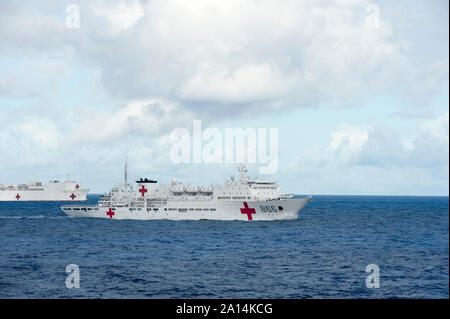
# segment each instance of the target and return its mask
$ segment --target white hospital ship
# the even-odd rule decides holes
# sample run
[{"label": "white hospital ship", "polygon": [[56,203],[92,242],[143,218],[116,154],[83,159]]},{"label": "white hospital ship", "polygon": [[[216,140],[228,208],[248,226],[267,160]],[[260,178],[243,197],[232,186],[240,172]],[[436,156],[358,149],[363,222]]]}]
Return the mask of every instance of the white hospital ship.
[{"label": "white hospital ship", "polygon": [[158,219],[181,220],[239,220],[252,221],[297,219],[299,211],[310,201],[311,197],[295,198],[290,194],[283,194],[275,182],[247,176],[247,170],[242,164],[238,169],[240,173],[240,178],[236,180],[233,176],[222,185],[216,186],[196,187],[178,182],[174,178],[170,185],[159,185],[156,181],[142,178],[136,181],[136,187],[127,184],[127,167],[125,163],[125,183],[113,188],[111,192],[101,197],[97,205],[93,206],[85,205],[68,205],[60,207],[65,214],[74,217],[89,217],[113,219],[153,220]]},{"label": "white hospital ship", "polygon": [[11,185],[7,186],[0,183],[0,201],[14,201],[18,202],[23,201],[85,201],[89,189],[82,189],[79,183],[72,181],[61,182],[57,180],[51,180],[47,186],[38,181],[29,182],[26,184]]}]

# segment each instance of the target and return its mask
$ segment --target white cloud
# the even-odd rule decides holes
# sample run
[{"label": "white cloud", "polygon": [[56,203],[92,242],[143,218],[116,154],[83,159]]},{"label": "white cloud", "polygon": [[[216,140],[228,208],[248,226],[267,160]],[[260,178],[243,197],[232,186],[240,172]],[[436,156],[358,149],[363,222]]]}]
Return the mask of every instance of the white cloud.
[{"label": "white cloud", "polygon": [[63,135],[61,133],[51,120],[43,118],[35,119],[29,119],[24,122],[18,122],[5,128],[0,129],[0,153],[6,163],[10,162],[12,166],[33,167],[31,166],[55,163],[56,159],[54,155],[63,139]]},{"label": "white cloud", "polygon": [[193,77],[186,82],[180,90],[180,94],[183,99],[204,100],[237,103],[271,99],[278,98],[292,89],[295,83],[294,78],[284,74],[276,67],[269,66],[270,65],[246,65],[232,71],[227,69],[220,69],[216,71],[212,71],[208,68]]},{"label": "white cloud", "polygon": [[51,1],[42,9],[33,5],[29,7],[10,5],[3,11],[0,32],[3,47],[16,52],[59,53],[62,58],[73,59],[73,52],[83,63],[96,65],[101,71],[100,81],[111,95],[128,101],[160,98],[182,104],[208,102],[208,108],[201,109],[217,118],[222,113],[216,110],[224,103],[229,103],[231,108],[244,115],[247,108],[253,109],[256,102],[278,104],[277,110],[331,103],[338,105],[358,105],[368,95],[386,92],[398,94],[427,94],[436,90],[448,76],[448,57],[444,55],[434,61],[422,63],[403,44],[405,34],[396,34],[395,21],[387,20],[387,14],[380,14],[380,25],[376,28],[366,26],[366,8],[370,1],[259,1],[255,2],[198,0],[192,1],[99,1],[80,2],[80,29],[75,30],[64,28],[63,20],[46,12],[58,7],[58,2]]},{"label": "white cloud", "polygon": [[105,31],[109,31],[113,34],[123,31],[135,25],[144,15],[144,11],[143,7],[140,2],[136,1],[121,1],[117,3],[111,3],[111,1],[101,1],[97,2],[94,2],[91,7],[95,15],[106,18],[110,26]]},{"label": "white cloud", "polygon": [[117,138],[131,136],[146,139],[159,136],[167,132],[175,127],[180,126],[192,120],[193,116],[189,111],[182,110],[178,105],[159,100],[147,100],[149,101],[138,100],[129,103],[117,111],[110,110],[100,111],[91,111],[88,119],[83,119],[80,126],[76,127],[70,138],[71,143],[91,143],[116,141]]},{"label": "white cloud", "polygon": [[331,137],[330,148],[335,151],[339,149],[339,148],[343,148],[351,152],[360,151],[363,145],[367,142],[369,136],[369,132],[373,129],[370,127],[362,127],[347,125],[342,125],[340,130],[331,133]]},{"label": "white cloud", "polygon": [[326,149],[320,151],[320,157],[322,162],[326,162],[330,159],[333,159],[334,163],[333,165],[339,166],[340,165],[347,165],[351,162],[357,161],[361,150],[367,142],[369,138],[369,134],[373,131],[373,128],[369,126],[357,126],[345,124],[341,125],[339,130],[330,133],[330,141]]},{"label": "white cloud", "polygon": [[423,123],[420,127],[424,134],[428,134],[432,136],[444,144],[449,144],[449,112],[447,112],[436,119],[427,121]]},{"label": "white cloud", "polygon": [[[319,146],[302,151],[297,161],[289,165],[289,170],[297,170],[299,175],[306,182],[325,185],[322,192],[342,194],[348,191],[355,193],[365,193],[376,192],[380,194],[389,194],[393,189],[397,189],[396,194],[433,194],[438,187],[441,195],[448,194],[449,154],[448,112],[432,120],[426,121],[419,125],[414,136],[403,136],[388,126],[384,125],[377,125],[369,127],[342,125],[340,129],[330,133],[330,142],[326,147]],[[365,189],[359,189],[360,185],[366,184]],[[405,191],[401,191],[402,186]]]}]

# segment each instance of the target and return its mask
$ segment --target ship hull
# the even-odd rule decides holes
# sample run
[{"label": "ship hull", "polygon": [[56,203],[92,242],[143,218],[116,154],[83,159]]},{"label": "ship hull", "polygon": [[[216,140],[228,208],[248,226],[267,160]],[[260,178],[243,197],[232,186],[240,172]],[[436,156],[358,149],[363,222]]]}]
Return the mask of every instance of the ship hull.
[{"label": "ship hull", "polygon": [[170,220],[232,220],[253,221],[286,220],[297,219],[299,211],[305,206],[310,199],[310,198],[296,198],[281,200],[257,201],[168,201],[166,205],[158,207],[110,207],[74,205],[61,207],[64,213],[72,217],[87,217],[126,220],[159,220],[163,219]]},{"label": "ship hull", "polygon": [[0,201],[22,202],[25,201],[68,201],[72,202],[82,201],[86,201],[88,190],[78,189],[80,190],[68,191],[57,191],[35,190],[8,190],[0,191]]}]

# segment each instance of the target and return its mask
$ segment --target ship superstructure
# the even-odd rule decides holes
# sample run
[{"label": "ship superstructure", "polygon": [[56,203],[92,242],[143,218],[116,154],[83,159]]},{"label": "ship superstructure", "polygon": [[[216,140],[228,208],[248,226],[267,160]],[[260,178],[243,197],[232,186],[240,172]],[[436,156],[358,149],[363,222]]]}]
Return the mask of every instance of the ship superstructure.
[{"label": "ship superstructure", "polygon": [[[238,167],[240,178],[236,180],[233,176],[222,185],[195,187],[189,184],[183,184],[174,179],[168,185],[160,185],[157,181],[144,178],[136,179],[136,186],[129,185],[126,180],[124,184],[116,186],[107,194],[101,197],[97,205],[93,206],[85,205],[68,205],[60,207],[67,215],[75,217],[92,217],[114,219],[128,219],[149,220],[153,219],[194,220],[206,219],[213,220],[270,220],[296,219],[300,211],[312,197],[294,198],[293,194],[284,194],[280,189],[277,183],[273,181],[248,177],[246,167],[242,165]],[[127,175],[125,164],[125,177]]]}]

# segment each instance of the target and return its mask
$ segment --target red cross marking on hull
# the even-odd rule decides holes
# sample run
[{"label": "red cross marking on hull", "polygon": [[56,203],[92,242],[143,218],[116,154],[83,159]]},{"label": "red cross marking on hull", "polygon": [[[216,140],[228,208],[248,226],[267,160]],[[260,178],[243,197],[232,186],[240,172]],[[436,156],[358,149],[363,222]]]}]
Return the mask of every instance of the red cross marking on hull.
[{"label": "red cross marking on hull", "polygon": [[69,197],[73,199],[71,200],[74,200],[76,196],[73,192]]},{"label": "red cross marking on hull", "polygon": [[142,187],[142,188],[138,191],[142,193],[142,197],[144,197],[145,192],[147,192],[147,190],[144,186],[143,184]]},{"label": "red cross marking on hull", "polygon": [[15,196],[17,200],[18,200],[22,197],[18,194]]},{"label": "red cross marking on hull", "polygon": [[256,210],[253,208],[249,208],[247,202],[243,202],[245,208],[241,208],[241,214],[247,214],[248,219],[249,221],[253,220],[252,215],[252,214],[256,214]]},{"label": "red cross marking on hull", "polygon": [[108,212],[105,213],[111,218],[113,218],[113,214],[114,216],[115,214],[112,210],[110,207]]}]

